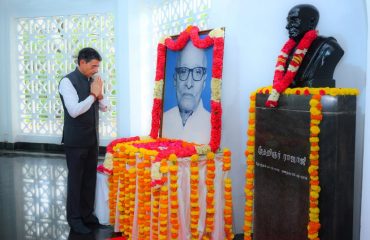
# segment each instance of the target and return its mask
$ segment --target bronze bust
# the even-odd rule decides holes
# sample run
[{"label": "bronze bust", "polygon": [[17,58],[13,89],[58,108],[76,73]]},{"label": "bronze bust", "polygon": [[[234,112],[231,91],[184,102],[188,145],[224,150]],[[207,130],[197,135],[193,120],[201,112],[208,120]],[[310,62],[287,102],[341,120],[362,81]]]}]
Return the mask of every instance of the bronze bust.
[{"label": "bronze bust", "polygon": [[[288,13],[286,29],[288,30],[290,40],[296,45],[289,52],[285,52],[286,57],[284,60],[280,54],[278,60],[281,61],[278,69],[279,61],[275,71],[282,71],[277,74],[275,73],[273,89],[266,104],[267,107],[276,107],[279,96],[287,87],[335,87],[335,82],[333,78],[334,71],[337,64],[343,55],[344,52],[334,37],[329,37],[317,36],[316,26],[319,20],[319,12],[313,5],[305,4],[301,4],[293,7]],[[316,34],[309,43],[304,44],[307,40],[306,37],[309,32]],[[284,82],[280,87],[279,82],[282,78]],[[275,76],[281,74],[280,79]],[[299,49],[300,45],[305,46]]]}]

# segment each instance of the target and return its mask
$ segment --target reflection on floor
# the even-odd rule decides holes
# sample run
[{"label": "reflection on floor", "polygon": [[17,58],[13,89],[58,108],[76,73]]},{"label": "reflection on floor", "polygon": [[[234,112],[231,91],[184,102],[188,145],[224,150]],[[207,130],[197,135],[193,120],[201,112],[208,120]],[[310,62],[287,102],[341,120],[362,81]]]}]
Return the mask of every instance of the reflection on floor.
[{"label": "reflection on floor", "polygon": [[[118,236],[110,226],[102,228],[94,229],[92,234],[88,235],[78,235],[70,231],[70,229],[66,221],[65,208],[67,176],[67,169],[64,155],[33,153],[25,153],[3,152],[0,149],[0,240],[103,240]],[[233,239],[243,239],[243,235],[238,235]]]},{"label": "reflection on floor", "polygon": [[101,240],[116,236],[114,235],[112,227],[94,229],[93,234],[89,235],[78,235],[71,232],[66,220],[65,209],[67,174],[67,169],[64,155],[32,153],[12,153],[0,152],[0,239],[10,240],[40,240],[63,240],[67,239],[76,240]]}]

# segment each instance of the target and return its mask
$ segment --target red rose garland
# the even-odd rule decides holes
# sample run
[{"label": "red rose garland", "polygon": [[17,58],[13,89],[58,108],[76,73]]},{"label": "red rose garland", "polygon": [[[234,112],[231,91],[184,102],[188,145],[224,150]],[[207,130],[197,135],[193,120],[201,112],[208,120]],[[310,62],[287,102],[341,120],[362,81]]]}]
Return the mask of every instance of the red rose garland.
[{"label": "red rose garland", "polygon": [[199,35],[199,31],[198,27],[195,27],[195,26],[191,28],[190,32],[190,36],[193,43],[197,48],[201,48],[204,49],[209,47],[213,45],[214,44],[214,40],[208,35],[203,39],[200,39]]},{"label": "red rose garland", "polygon": [[317,38],[317,30],[311,30],[307,32],[299,43],[295,51],[292,59],[285,73],[285,69],[287,62],[288,57],[292,50],[296,46],[296,42],[291,38],[288,40],[282,49],[280,54],[277,60],[273,82],[273,87],[279,93],[283,92],[292,82],[298,70],[307,51],[311,45],[313,41]]},{"label": "red rose garland", "polygon": [[286,43],[282,49],[280,55],[278,56],[273,83],[273,88],[265,104],[266,107],[277,107],[280,94],[292,83],[302,62],[304,57],[312,43],[317,37],[317,30],[311,30],[305,33],[305,34],[299,43],[289,64],[287,68],[286,67],[288,58],[293,49],[296,45],[295,39],[290,38]]},{"label": "red rose garland", "polygon": [[157,138],[160,126],[162,110],[162,99],[157,99],[156,97],[153,101],[152,116],[152,126],[151,130],[150,137],[155,138]]},{"label": "red rose garland", "polygon": [[287,61],[288,57],[290,53],[296,45],[296,42],[291,38],[286,42],[278,58],[276,65],[273,85],[274,89],[280,93],[286,89],[292,83],[295,76],[298,70],[307,51],[310,47],[312,43],[317,37],[317,30],[310,30],[304,35],[302,39],[298,44],[297,48],[294,53],[293,57],[289,64],[287,71],[285,73],[285,68]]},{"label": "red rose garland", "polygon": [[165,75],[164,70],[165,63],[166,59],[166,46],[160,43],[157,48],[157,65],[156,72],[155,81],[163,80]]}]

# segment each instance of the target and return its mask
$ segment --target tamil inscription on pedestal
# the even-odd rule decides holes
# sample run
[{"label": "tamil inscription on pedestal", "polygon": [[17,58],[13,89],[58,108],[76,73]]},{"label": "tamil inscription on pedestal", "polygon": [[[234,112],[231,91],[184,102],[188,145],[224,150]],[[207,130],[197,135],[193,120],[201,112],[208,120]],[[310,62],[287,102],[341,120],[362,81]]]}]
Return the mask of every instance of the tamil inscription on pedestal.
[{"label": "tamil inscription on pedestal", "polygon": [[[256,103],[255,155],[254,207],[253,240],[298,240],[307,239],[310,177],[308,172],[310,149],[310,103],[311,95],[281,95],[279,108],[266,108],[264,104],[268,96],[264,94],[257,94]],[[330,239],[343,240],[352,239],[354,158],[356,110],[356,96],[335,96],[323,95],[321,101],[323,118],[320,124],[319,145],[319,174],[321,191],[319,200],[320,216],[320,239]]]}]

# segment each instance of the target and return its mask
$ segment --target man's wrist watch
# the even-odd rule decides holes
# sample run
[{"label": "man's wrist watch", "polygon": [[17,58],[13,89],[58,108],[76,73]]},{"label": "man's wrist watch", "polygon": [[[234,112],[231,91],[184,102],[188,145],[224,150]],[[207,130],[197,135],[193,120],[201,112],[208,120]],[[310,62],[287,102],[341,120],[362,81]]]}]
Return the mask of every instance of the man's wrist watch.
[{"label": "man's wrist watch", "polygon": [[104,98],[103,95],[99,95],[97,98],[99,101],[103,99]]}]

